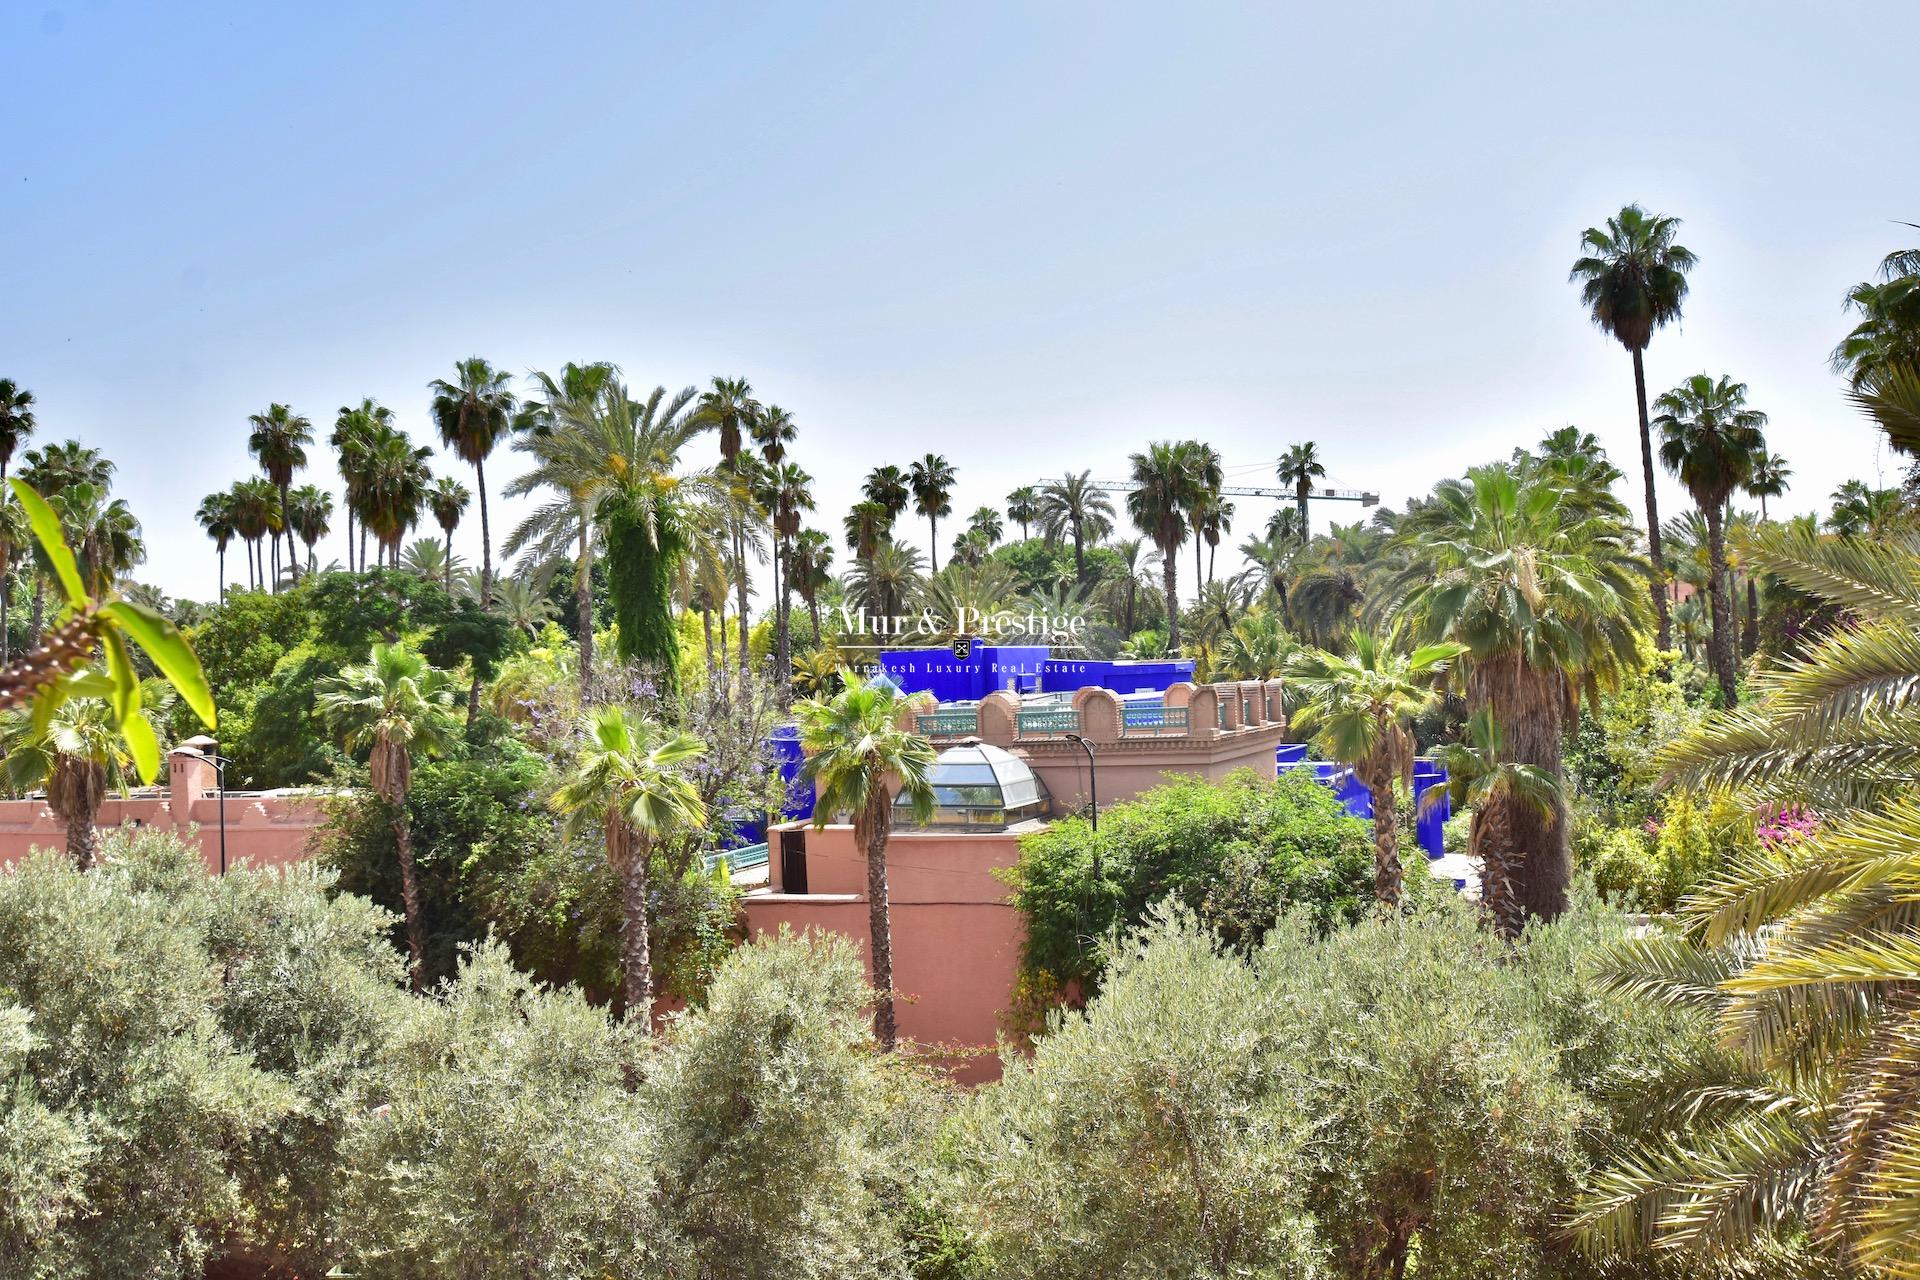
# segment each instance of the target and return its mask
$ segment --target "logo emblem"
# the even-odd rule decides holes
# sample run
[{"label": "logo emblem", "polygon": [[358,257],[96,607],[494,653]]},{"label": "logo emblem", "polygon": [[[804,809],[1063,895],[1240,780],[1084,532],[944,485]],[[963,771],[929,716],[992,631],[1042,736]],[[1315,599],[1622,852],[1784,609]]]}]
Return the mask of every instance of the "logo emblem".
[{"label": "logo emblem", "polygon": [[971,653],[972,641],[970,637],[962,637],[955,640],[952,646],[952,652],[955,659],[964,660],[969,658]]}]

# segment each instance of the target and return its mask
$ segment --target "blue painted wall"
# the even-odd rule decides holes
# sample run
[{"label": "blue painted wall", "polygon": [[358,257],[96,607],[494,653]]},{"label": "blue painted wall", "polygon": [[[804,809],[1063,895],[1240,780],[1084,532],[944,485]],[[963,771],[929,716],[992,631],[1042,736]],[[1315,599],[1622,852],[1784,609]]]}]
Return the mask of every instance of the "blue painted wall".
[{"label": "blue painted wall", "polygon": [[1108,689],[1123,695],[1144,691],[1163,694],[1172,684],[1193,679],[1194,663],[1189,660],[1106,660],[1059,658],[1046,660],[1041,671],[1041,690],[1048,692],[1070,692],[1089,686]]},{"label": "blue painted wall", "polygon": [[988,646],[975,644],[967,658],[956,658],[951,648],[935,647],[883,651],[878,666],[906,693],[928,692],[943,703],[978,700],[1003,688],[1021,692],[1038,692],[1049,650],[1046,646]]},{"label": "blue painted wall", "polygon": [[[1296,768],[1311,768],[1318,779],[1335,789],[1342,802],[1354,816],[1371,821],[1373,814],[1371,794],[1347,768],[1334,763],[1309,760],[1305,744],[1283,744],[1276,748],[1276,770],[1281,773]],[[1444,795],[1423,813],[1416,809],[1416,841],[1431,860],[1444,856],[1444,826],[1451,814],[1449,802]],[[1429,788],[1446,783],[1446,772],[1430,761],[1415,760],[1413,788],[1416,804]]]},{"label": "blue painted wall", "polygon": [[[783,821],[811,818],[814,810],[815,793],[811,783],[801,777],[804,755],[800,746],[798,725],[787,724],[775,727],[769,736],[768,746],[774,767],[786,786],[788,799],[782,814]],[[734,821],[732,837],[724,842],[727,849],[764,842],[767,837],[766,822],[757,816]]]}]

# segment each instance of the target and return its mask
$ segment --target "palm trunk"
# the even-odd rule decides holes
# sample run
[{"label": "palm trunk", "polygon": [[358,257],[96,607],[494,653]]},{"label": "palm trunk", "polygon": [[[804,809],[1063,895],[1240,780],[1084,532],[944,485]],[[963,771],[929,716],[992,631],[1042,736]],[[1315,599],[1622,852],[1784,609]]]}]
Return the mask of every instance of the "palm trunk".
[{"label": "palm trunk", "polygon": [[490,533],[489,514],[483,460],[477,458],[474,463],[480,511],[483,557],[481,587],[481,607],[486,608],[491,600],[492,574],[490,548]]},{"label": "palm trunk", "polygon": [[1753,576],[1748,576],[1746,583],[1747,609],[1747,620],[1743,642],[1743,655],[1750,658],[1757,650],[1759,639],[1757,584]]},{"label": "palm trunk", "polygon": [[[736,518],[734,529],[736,604],[743,641],[740,647],[739,666],[743,687],[748,676],[750,665],[747,646],[744,641],[748,626],[748,585],[744,559],[744,518]],[[723,660],[725,646],[723,633]],[[724,615],[722,621],[724,634]]]},{"label": "palm trunk", "polygon": [[1180,644],[1177,592],[1176,587],[1177,565],[1177,547],[1166,547],[1162,546],[1163,581],[1168,619],[1168,650],[1170,656],[1177,656]]},{"label": "palm trunk", "polygon": [[776,670],[774,678],[776,686],[791,679],[787,575],[782,571],[786,557],[784,536],[777,538],[773,558],[774,563],[776,634]]},{"label": "palm trunk", "polygon": [[710,609],[702,608],[701,613],[706,660],[709,671],[717,671],[715,664],[715,648],[713,622]]},{"label": "palm trunk", "polygon": [[221,603],[225,603],[224,567],[225,545],[220,545],[217,549],[217,562],[218,566],[217,577],[218,589],[217,600]]},{"label": "palm trunk", "polygon": [[1524,927],[1525,917],[1515,893],[1509,858],[1511,839],[1507,821],[1508,805],[1503,799],[1489,801],[1473,818],[1469,852],[1481,864],[1481,906],[1501,936],[1510,941],[1517,938]]},{"label": "palm trunk", "polygon": [[[445,563],[443,569],[444,589],[451,598],[453,590],[452,565],[451,529],[445,533]],[[485,607],[484,601],[481,607]]]},{"label": "palm trunk", "polygon": [[578,617],[578,652],[581,698],[583,705],[591,700],[591,687],[594,652],[592,595],[590,526],[583,513],[580,537],[579,559],[576,571],[576,609]]},{"label": "palm trunk", "polygon": [[0,573],[0,666],[4,666],[10,662],[10,600],[14,569],[10,564],[4,573]]},{"label": "palm trunk", "polygon": [[78,870],[84,872],[93,868],[97,860],[97,835],[94,813],[83,808],[67,814],[66,823],[67,841],[66,845],[68,856]]},{"label": "palm trunk", "polygon": [[893,1052],[898,1042],[893,984],[889,891],[886,855],[892,817],[892,802],[886,786],[871,786],[862,825],[865,829],[864,851],[866,855],[872,980],[876,995],[874,1022],[875,1036],[884,1052]]},{"label": "palm trunk", "polygon": [[[653,991],[647,911],[650,896],[649,873],[649,851],[644,841],[635,841],[625,819],[616,814],[609,814],[609,845],[624,846],[624,853],[616,861],[621,879],[622,923],[621,940],[625,1018],[651,1030]],[[610,860],[617,850],[610,847]]]},{"label": "palm trunk", "polygon": [[1635,382],[1639,434],[1648,526],[1648,536],[1653,578],[1651,592],[1657,619],[1657,646],[1662,649],[1671,648],[1671,622],[1666,590],[1666,575],[1658,514],[1642,351],[1633,347],[1632,354]]},{"label": "palm trunk", "polygon": [[1296,491],[1296,499],[1299,527],[1299,539],[1302,545],[1309,541],[1308,524],[1308,506],[1309,484],[1303,479],[1298,485]]},{"label": "palm trunk", "polygon": [[[1504,732],[1509,760],[1538,767],[1559,781],[1562,777],[1562,724],[1566,693],[1561,673],[1534,669],[1515,653],[1478,664],[1468,680],[1469,712],[1488,708]],[[1531,916],[1551,921],[1565,911],[1572,874],[1570,842],[1563,801],[1556,799],[1551,817],[1528,807],[1517,808],[1501,825],[1501,840],[1489,855],[1501,858],[1510,878],[1516,907]]]},{"label": "palm trunk", "polygon": [[364,573],[367,568],[366,562],[367,542],[367,532],[364,520],[360,523],[359,538],[359,551],[360,571]]},{"label": "palm trunk", "polygon": [[289,483],[283,483],[278,486],[280,499],[280,512],[282,519],[282,535],[285,539],[287,555],[287,566],[292,577],[297,581],[299,564],[295,546],[294,532],[288,516],[289,498]]},{"label": "palm trunk", "polygon": [[930,529],[930,574],[937,574],[939,569],[937,551],[938,536],[937,531],[937,518],[929,515]]},{"label": "palm trunk", "polygon": [[1381,769],[1367,783],[1371,800],[1375,855],[1376,909],[1384,919],[1397,913],[1403,894],[1404,875],[1398,851],[1395,796],[1391,778]]},{"label": "palm trunk", "polygon": [[1724,528],[1719,504],[1708,504],[1705,513],[1708,529],[1710,564],[1709,592],[1712,633],[1711,643],[1714,673],[1721,692],[1721,705],[1729,709],[1737,703],[1737,684],[1735,654],[1737,621],[1732,611],[1729,575],[1725,559]]},{"label": "palm trunk", "polygon": [[34,581],[28,642],[29,648],[37,644],[43,631],[45,602],[44,597],[44,581],[35,573]]},{"label": "palm trunk", "polygon": [[1082,528],[1080,523],[1076,520],[1073,524],[1075,564],[1076,568],[1076,584],[1084,585],[1086,580],[1084,546]]},{"label": "palm trunk", "polygon": [[405,794],[401,794],[391,802],[394,814],[392,824],[400,873],[404,921],[409,957],[409,977],[411,989],[417,992],[423,988],[425,977],[424,939],[420,915],[420,896],[411,841],[410,819],[407,811]]},{"label": "palm trunk", "polygon": [[345,510],[346,519],[345,526],[346,556],[346,566],[349,573],[356,570],[354,551],[354,537],[355,521],[352,507],[350,501]]},{"label": "palm trunk", "polygon": [[808,594],[807,599],[808,607],[814,633],[816,649],[824,644],[824,636],[816,590]]}]

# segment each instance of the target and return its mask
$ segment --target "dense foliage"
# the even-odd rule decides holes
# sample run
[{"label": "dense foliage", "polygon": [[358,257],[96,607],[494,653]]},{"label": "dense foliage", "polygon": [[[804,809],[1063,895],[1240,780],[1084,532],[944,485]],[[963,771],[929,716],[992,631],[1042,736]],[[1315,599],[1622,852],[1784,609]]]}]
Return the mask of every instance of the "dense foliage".
[{"label": "dense foliage", "polygon": [[1098,835],[1081,819],[1065,819],[1022,839],[1020,861],[1009,877],[1028,926],[1023,962],[1030,979],[1043,988],[1074,982],[1092,988],[1106,964],[1109,935],[1143,921],[1150,906],[1172,897],[1235,943],[1255,944],[1280,913],[1298,907],[1324,927],[1354,919],[1373,901],[1373,845],[1367,824],[1350,816],[1332,792],[1301,771],[1266,780],[1248,769],[1215,783],[1193,776],[1170,776],[1164,784],[1101,813]]}]

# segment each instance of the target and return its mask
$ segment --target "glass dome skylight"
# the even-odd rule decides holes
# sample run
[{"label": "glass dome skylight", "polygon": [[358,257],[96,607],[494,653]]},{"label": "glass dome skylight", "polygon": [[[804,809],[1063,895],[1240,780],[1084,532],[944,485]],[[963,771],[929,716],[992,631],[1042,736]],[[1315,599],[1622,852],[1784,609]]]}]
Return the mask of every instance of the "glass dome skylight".
[{"label": "glass dome skylight", "polygon": [[[1045,784],[1022,759],[998,747],[980,743],[953,747],[941,753],[929,773],[937,806],[927,828],[998,830],[1048,813],[1052,803]],[[896,799],[896,825],[914,826],[911,801],[904,793]]]}]

